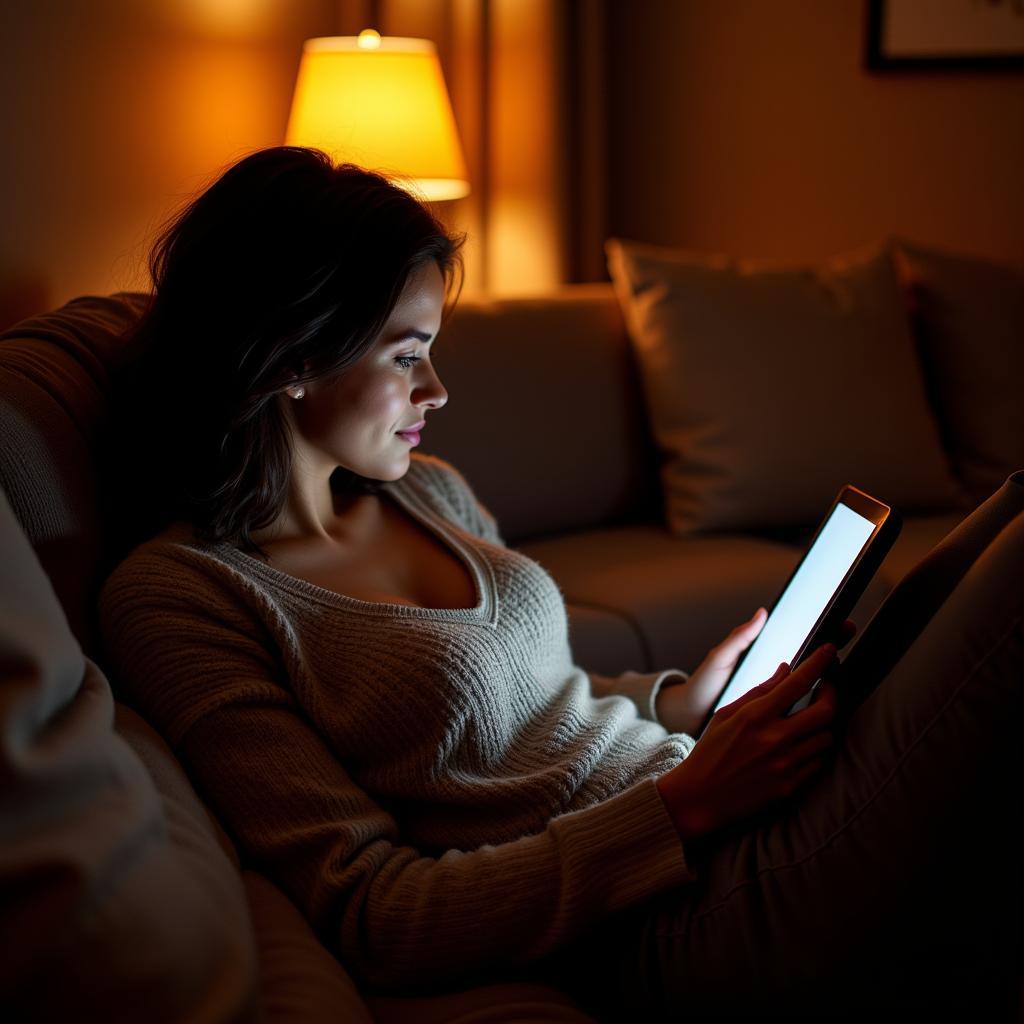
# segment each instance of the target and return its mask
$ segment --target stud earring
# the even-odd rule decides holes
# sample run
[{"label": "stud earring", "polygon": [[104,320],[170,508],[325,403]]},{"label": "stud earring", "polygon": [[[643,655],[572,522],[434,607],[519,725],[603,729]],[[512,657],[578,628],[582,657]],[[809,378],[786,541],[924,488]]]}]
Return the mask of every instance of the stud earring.
[{"label": "stud earring", "polygon": [[287,393],[294,399],[300,399],[304,397],[305,393],[305,388],[301,385],[296,387],[287,389]]}]

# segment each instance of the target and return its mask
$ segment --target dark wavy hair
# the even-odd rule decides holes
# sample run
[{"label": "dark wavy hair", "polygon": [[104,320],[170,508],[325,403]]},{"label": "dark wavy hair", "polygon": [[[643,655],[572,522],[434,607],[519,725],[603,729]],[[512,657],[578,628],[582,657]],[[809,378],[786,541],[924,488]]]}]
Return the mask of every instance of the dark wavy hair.
[{"label": "dark wavy hair", "polygon": [[[321,150],[284,146],[257,151],[237,162],[171,219],[161,231],[148,259],[153,289],[146,309],[125,343],[125,364],[115,377],[108,449],[116,476],[121,553],[175,520],[187,520],[201,540],[228,542],[266,557],[250,534],[274,521],[284,505],[293,454],[279,395],[287,385],[309,381],[350,368],[367,351],[389,317],[411,273],[433,261],[446,282],[446,317],[461,291],[463,234],[450,234],[423,203],[382,176],[350,164],[335,165]],[[330,480],[335,493],[373,493],[383,485],[339,467]]]}]

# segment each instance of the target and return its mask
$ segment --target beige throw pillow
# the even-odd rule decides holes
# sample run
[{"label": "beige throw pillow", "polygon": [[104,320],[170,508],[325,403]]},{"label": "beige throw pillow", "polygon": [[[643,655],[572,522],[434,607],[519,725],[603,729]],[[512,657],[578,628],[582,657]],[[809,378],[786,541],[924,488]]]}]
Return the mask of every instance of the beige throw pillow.
[{"label": "beige throw pillow", "polygon": [[606,243],[609,267],[641,368],[654,435],[666,457],[662,472],[669,526],[675,533],[815,524],[843,484],[851,483],[902,509],[936,509],[962,506],[964,497],[950,470],[926,396],[899,281],[887,248],[811,267],[771,268],[615,239]]},{"label": "beige throw pillow", "polygon": [[986,498],[1013,472],[1024,467],[1024,269],[902,242],[898,246],[901,268],[915,298],[915,314],[928,385],[956,470],[978,501]]}]

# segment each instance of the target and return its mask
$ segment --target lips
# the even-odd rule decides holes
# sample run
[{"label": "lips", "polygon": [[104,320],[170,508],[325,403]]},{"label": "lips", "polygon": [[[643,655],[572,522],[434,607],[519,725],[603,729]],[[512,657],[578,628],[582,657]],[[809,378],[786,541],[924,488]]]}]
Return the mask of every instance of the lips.
[{"label": "lips", "polygon": [[425,424],[424,419],[419,422],[404,430],[397,431],[398,436],[414,447],[418,445],[420,441],[420,436],[419,432]]}]

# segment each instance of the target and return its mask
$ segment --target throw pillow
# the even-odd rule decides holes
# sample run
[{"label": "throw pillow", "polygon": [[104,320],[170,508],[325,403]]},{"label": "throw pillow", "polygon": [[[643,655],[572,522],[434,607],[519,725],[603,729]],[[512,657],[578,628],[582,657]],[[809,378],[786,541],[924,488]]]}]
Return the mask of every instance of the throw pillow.
[{"label": "throw pillow", "polygon": [[881,248],[817,266],[779,269],[615,239],[606,242],[610,270],[640,366],[655,438],[666,456],[662,471],[668,524],[675,533],[815,524],[842,485],[851,483],[902,509],[938,509],[962,506],[964,496],[950,470],[927,399],[899,281],[888,250]]},{"label": "throw pillow", "polygon": [[1014,471],[1024,468],[1024,399],[1020,390],[1024,375],[1024,269],[1001,265],[980,259],[943,252],[901,241],[897,249],[900,266],[913,295],[915,315],[927,382],[956,471],[978,501],[988,496]]}]

